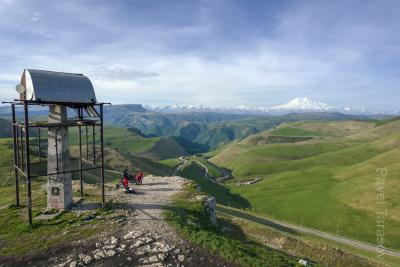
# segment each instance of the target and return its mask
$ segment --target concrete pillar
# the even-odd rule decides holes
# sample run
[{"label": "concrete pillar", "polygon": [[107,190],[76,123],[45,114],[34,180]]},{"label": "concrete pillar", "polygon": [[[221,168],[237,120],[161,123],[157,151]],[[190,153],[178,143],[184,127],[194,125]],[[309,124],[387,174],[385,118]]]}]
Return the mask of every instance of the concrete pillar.
[{"label": "concrete pillar", "polygon": [[[47,165],[48,173],[65,172],[71,170],[71,164],[69,150],[69,142],[68,127],[65,126],[61,127],[49,127],[48,134],[48,163]],[[47,207],[61,210],[69,208],[72,204],[72,178],[71,173],[64,173],[66,174],[53,175],[49,175],[47,186]],[[49,123],[62,123],[67,121],[67,110],[66,106],[58,105],[50,105],[49,110]],[[57,153],[55,152],[57,147]]]}]

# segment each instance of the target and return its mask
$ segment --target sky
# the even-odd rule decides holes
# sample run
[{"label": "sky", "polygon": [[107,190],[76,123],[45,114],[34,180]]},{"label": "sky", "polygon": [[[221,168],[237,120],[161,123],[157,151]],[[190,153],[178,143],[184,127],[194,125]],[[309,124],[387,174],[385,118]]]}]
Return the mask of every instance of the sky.
[{"label": "sky", "polygon": [[14,89],[19,82],[23,69],[29,68],[78,73],[82,73],[90,78],[95,88],[98,100],[119,104],[124,103],[140,103],[148,105],[186,104],[216,106],[228,106],[245,105],[252,107],[263,107],[281,104],[297,97],[306,97],[340,107],[370,108],[386,110],[398,110],[400,95],[400,1],[395,0],[327,1],[314,0],[240,1],[207,0],[201,1],[93,1],[89,0],[47,1],[0,0],[0,101],[10,100],[18,96]]}]

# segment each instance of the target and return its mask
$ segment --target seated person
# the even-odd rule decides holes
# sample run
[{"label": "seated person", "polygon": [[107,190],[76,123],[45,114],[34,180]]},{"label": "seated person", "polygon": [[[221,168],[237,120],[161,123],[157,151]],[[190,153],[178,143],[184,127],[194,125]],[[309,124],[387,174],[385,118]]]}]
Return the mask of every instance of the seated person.
[{"label": "seated person", "polygon": [[124,175],[123,181],[122,185],[123,184],[125,190],[124,191],[128,193],[135,193],[135,191],[131,188],[129,186],[128,176],[126,175]]}]

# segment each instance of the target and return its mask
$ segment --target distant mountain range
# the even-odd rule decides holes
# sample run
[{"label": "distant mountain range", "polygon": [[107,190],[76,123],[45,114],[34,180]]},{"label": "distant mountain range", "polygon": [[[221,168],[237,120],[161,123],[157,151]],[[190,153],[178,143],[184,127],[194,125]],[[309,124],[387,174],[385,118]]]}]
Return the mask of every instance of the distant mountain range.
[{"label": "distant mountain range", "polygon": [[177,105],[155,106],[145,106],[146,109],[155,112],[169,113],[192,112],[214,112],[236,114],[277,114],[279,115],[292,113],[317,112],[337,112],[347,114],[353,114],[372,115],[379,114],[396,115],[400,114],[400,111],[388,111],[378,110],[360,109],[349,107],[341,108],[321,102],[318,102],[307,97],[297,97],[287,103],[270,107],[250,107],[241,105],[237,106],[211,107],[200,105]]},{"label": "distant mountain range", "polygon": [[[297,97],[290,101],[280,105],[268,107],[250,107],[242,105],[236,106],[231,106],[213,107],[201,105],[173,105],[155,106],[136,104],[127,104],[107,105],[104,110],[106,115],[114,115],[118,116],[131,113],[145,113],[149,112],[164,113],[197,113],[195,112],[219,113],[237,115],[283,115],[293,113],[321,112],[340,113],[354,115],[365,115],[369,116],[378,115],[391,115],[393,116],[400,115],[400,110],[394,111],[375,110],[369,109],[363,109],[348,107],[341,108],[321,102],[319,102],[307,97]],[[40,115],[47,114],[48,107],[32,106],[30,110],[31,115]],[[0,106],[0,117],[8,117],[11,111],[10,106]],[[21,107],[16,107],[17,115],[21,115],[23,111]]]}]

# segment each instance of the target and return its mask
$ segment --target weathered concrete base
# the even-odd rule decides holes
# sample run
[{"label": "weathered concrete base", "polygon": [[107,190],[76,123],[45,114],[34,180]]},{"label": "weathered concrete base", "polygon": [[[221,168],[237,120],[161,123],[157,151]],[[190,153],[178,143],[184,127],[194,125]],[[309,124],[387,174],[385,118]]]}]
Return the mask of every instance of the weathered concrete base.
[{"label": "weathered concrete base", "polygon": [[[49,175],[47,186],[47,207],[50,209],[54,209],[63,210],[68,208],[73,204],[72,195],[72,180],[71,173],[64,173],[62,172],[67,172],[71,170],[71,166],[69,150],[69,142],[68,127],[50,127],[48,131],[48,161],[47,168],[49,174],[54,173],[62,173],[57,175]],[[51,105],[49,109],[49,123],[59,123],[66,122],[67,118],[67,110],[65,106],[57,105]]]}]

